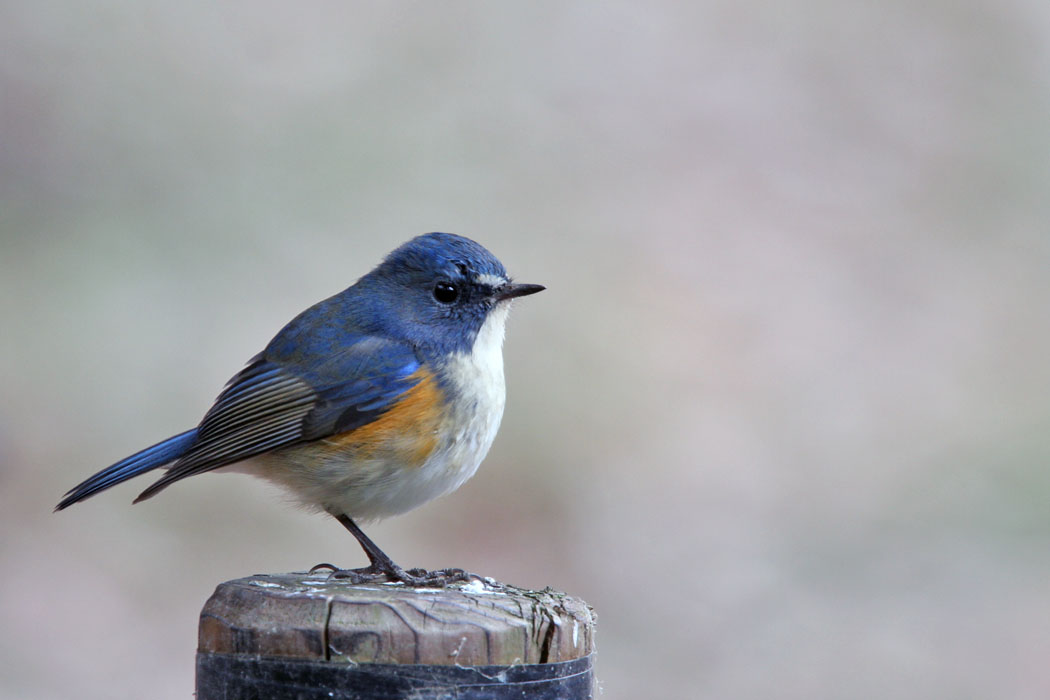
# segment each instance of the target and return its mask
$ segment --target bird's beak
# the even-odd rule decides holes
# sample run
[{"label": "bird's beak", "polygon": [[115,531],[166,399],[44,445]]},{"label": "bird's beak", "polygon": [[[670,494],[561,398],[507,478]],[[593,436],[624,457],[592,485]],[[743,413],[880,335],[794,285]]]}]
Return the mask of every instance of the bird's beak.
[{"label": "bird's beak", "polygon": [[534,284],[508,284],[503,286],[495,291],[494,298],[497,302],[533,294],[544,290],[545,286]]}]

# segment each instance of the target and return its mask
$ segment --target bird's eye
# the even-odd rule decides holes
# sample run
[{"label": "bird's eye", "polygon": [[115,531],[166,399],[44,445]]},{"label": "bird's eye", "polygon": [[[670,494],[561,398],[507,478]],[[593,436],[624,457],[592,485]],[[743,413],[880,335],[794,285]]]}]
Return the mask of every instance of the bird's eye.
[{"label": "bird's eye", "polygon": [[442,303],[448,304],[453,302],[459,297],[459,290],[453,283],[446,281],[440,281],[434,286],[433,295],[436,300]]}]

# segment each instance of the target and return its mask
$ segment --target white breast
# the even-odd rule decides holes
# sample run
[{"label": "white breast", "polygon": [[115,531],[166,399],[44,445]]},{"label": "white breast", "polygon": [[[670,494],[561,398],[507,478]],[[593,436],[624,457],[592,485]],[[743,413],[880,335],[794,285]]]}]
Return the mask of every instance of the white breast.
[{"label": "white breast", "polygon": [[510,304],[504,302],[492,310],[481,327],[471,351],[454,355],[447,362],[445,376],[457,395],[451,410],[447,447],[434,455],[431,460],[440,461],[449,472],[450,479],[445,493],[454,490],[473,475],[490,448],[498,430],[505,406],[505,386],[502,350],[506,321]]}]

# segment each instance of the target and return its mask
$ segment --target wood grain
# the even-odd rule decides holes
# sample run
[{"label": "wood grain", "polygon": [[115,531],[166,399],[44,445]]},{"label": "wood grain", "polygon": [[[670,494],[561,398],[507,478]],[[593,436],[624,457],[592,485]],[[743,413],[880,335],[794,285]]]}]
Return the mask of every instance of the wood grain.
[{"label": "wood grain", "polygon": [[594,614],[582,600],[551,590],[533,591],[477,580],[440,589],[412,589],[399,584],[353,584],[318,574],[295,573],[253,576],[220,584],[200,614],[199,653],[247,655],[339,663],[418,664],[469,666],[492,665],[543,664],[579,659],[593,652]]}]

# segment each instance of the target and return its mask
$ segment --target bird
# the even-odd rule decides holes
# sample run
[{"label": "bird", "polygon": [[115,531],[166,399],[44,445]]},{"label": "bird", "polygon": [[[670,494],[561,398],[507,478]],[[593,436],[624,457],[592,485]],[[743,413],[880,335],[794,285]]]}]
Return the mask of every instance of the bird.
[{"label": "bird", "polygon": [[502,349],[507,316],[512,300],[545,290],[544,285],[515,283],[497,258],[479,243],[456,234],[435,232],[419,235],[397,248],[350,287],[306,309],[287,324],[226,385],[198,425],[125,458],[91,476],[67,492],[55,508],[57,512],[131,478],[163,467],[167,470],[133,501],[142,502],[186,477],[217,470],[248,473],[285,487],[302,506],[331,515],[355,536],[371,564],[348,570],[326,563],[313,567],[331,569],[331,576],[358,582],[382,580],[417,586],[443,585],[469,576],[461,569],[402,569],[365,534],[357,523],[401,514],[458,488],[475,473],[495,438],[506,405]]}]

